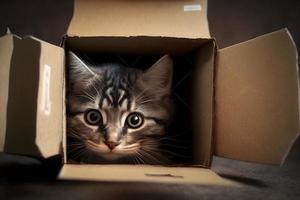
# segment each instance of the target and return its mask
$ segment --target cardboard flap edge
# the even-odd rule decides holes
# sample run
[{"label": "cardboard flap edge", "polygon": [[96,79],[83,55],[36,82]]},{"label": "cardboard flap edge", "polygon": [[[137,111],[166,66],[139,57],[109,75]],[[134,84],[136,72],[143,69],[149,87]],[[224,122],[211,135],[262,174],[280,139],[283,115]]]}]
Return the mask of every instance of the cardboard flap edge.
[{"label": "cardboard flap edge", "polygon": [[216,102],[216,118],[215,147],[214,154],[223,157],[253,162],[279,165],[283,163],[293,143],[299,134],[299,91],[298,62],[296,46],[288,30],[284,29],[252,39],[236,45],[219,50],[217,54]]},{"label": "cardboard flap edge", "polygon": [[130,182],[140,182],[163,183],[198,184],[209,185],[232,186],[237,186],[237,184],[223,178],[219,176],[210,169],[189,167],[168,167],[148,165],[99,165],[77,164],[64,164],[59,174],[58,178],[64,180],[76,180],[97,181]]},{"label": "cardboard flap edge", "polygon": [[[62,129],[57,127],[61,125],[62,121],[59,122],[59,117],[57,117],[61,111],[62,98],[60,96],[59,88],[63,88],[58,84],[52,84],[57,82],[62,73],[58,72],[63,68],[63,52],[62,48],[56,46],[38,39],[31,36],[27,36],[14,41],[14,48],[11,54],[11,61],[7,67],[10,71],[6,73],[9,84],[9,89],[7,92],[7,105],[4,107],[8,114],[4,117],[5,121],[5,138],[3,138],[3,152],[26,155],[42,157],[46,158],[60,153],[60,146],[61,136],[57,135]],[[49,111],[53,111],[51,114]]]},{"label": "cardboard flap edge", "polygon": [[13,42],[15,36],[10,34],[8,34],[1,37],[0,38],[0,61],[1,59],[0,68],[0,94],[1,92],[0,99],[0,151],[3,152],[4,150],[6,134],[6,119],[8,95],[9,85],[9,75],[11,60],[12,59],[13,47],[14,47]]},{"label": "cardboard flap edge", "polygon": [[200,37],[205,38],[210,38],[207,16],[207,0],[169,1],[150,1],[146,0],[138,1],[129,1],[116,0],[110,1],[106,0],[102,1],[96,1],[90,0],[86,1],[82,0],[75,0],[73,16],[67,32],[68,35],[89,36],[132,36],[139,35],[162,36],[178,36],[190,38]]}]

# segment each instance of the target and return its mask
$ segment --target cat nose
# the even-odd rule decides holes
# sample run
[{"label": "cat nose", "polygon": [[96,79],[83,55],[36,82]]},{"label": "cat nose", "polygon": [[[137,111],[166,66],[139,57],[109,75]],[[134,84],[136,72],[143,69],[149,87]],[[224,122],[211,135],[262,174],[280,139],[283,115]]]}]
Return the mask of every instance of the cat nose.
[{"label": "cat nose", "polygon": [[117,146],[121,143],[120,142],[116,142],[107,141],[103,142],[108,146],[110,150],[112,150]]}]

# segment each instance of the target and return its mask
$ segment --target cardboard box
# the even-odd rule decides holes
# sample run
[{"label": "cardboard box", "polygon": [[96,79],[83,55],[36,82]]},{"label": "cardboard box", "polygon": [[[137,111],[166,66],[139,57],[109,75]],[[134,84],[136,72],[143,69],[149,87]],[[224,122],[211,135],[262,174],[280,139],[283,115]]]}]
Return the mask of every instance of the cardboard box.
[{"label": "cardboard box", "polygon": [[279,165],[283,163],[287,154],[299,132],[299,88],[297,54],[295,45],[288,31],[284,29],[223,49],[217,49],[214,39],[210,37],[206,15],[207,5],[206,0],[171,1],[125,1],[117,0],[111,1],[75,0],[74,15],[68,30],[68,36],[63,38],[63,47],[88,52],[157,55],[170,53],[176,56],[193,55],[193,75],[194,79],[193,96],[193,120],[194,144],[193,165],[180,167],[137,165],[80,165],[68,164],[66,159],[65,86],[65,56],[64,48],[55,46],[33,37],[20,38],[10,34],[0,38],[0,150],[4,152],[48,158],[60,154],[64,156],[64,163],[59,175],[61,179],[150,182],[183,183],[194,183],[220,185],[233,185],[230,181],[223,179],[209,169],[214,155],[245,161]]}]

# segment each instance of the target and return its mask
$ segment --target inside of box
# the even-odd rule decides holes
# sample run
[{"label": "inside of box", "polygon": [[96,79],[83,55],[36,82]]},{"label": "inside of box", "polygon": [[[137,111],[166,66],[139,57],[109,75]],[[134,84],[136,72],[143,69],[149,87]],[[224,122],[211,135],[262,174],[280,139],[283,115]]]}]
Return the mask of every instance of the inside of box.
[{"label": "inside of box", "polygon": [[[202,60],[207,60],[213,56],[213,48],[207,48],[207,44],[211,44],[212,40],[202,39],[186,39],[162,37],[69,37],[65,39],[65,51],[71,50],[82,59],[89,64],[100,65],[104,63],[118,62],[125,66],[144,70],[150,67],[160,58],[164,55],[169,54],[173,60],[173,74],[172,97],[175,109],[172,122],[166,129],[166,139],[162,141],[160,146],[162,150],[172,160],[171,165],[209,165],[211,146],[201,144],[211,143],[212,137],[211,138],[212,131],[211,127],[206,129],[195,126],[195,124],[206,124],[206,126],[212,126],[212,78],[212,74],[204,73],[201,67],[205,65],[210,65],[208,68],[213,72],[213,62],[208,63]],[[194,91],[200,88],[196,84],[202,84],[201,89],[205,86],[210,88],[200,91]],[[201,112],[203,108],[207,115],[200,115],[194,114]],[[202,74],[209,77],[199,81],[198,78],[203,78]],[[68,74],[68,64],[66,61],[66,74]],[[203,139],[206,134],[207,141],[198,141]],[[203,53],[204,49],[210,52]],[[70,159],[66,158],[67,164]],[[200,107],[195,104],[202,104]],[[196,123],[194,117],[197,117]]]}]

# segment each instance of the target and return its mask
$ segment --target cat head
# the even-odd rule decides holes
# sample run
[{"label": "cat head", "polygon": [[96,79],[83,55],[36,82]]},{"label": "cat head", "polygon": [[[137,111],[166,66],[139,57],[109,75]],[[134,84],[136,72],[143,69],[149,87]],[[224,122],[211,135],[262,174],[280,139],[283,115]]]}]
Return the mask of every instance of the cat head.
[{"label": "cat head", "polygon": [[159,149],[159,140],[165,132],[166,125],[170,122],[172,111],[172,105],[170,97],[172,81],[173,67],[172,59],[168,55],[164,56],[145,71],[132,68],[127,68],[117,64],[108,64],[95,67],[87,64],[72,52],[68,52],[68,79],[67,102],[67,134],[68,156],[72,159],[84,162],[111,161],[115,160],[132,159],[138,162],[156,163],[161,160],[162,155]]}]

